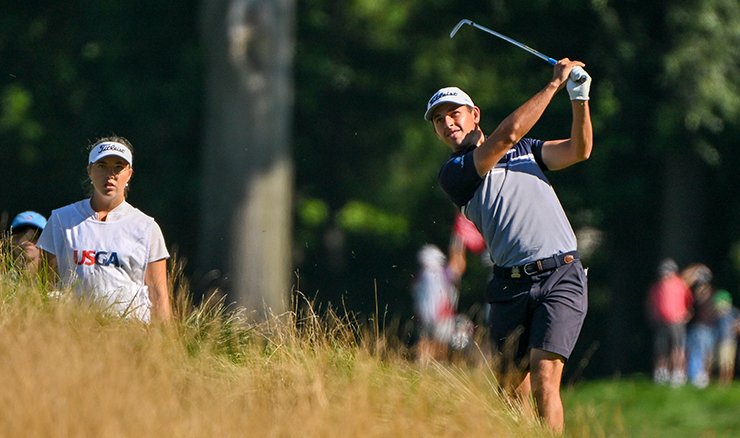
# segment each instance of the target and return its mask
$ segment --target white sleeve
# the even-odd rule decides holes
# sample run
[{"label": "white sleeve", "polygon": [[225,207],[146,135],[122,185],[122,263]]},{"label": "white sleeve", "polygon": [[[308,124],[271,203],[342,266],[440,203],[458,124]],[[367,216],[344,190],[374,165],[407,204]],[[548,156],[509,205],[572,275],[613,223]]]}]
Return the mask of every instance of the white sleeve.
[{"label": "white sleeve", "polygon": [[57,252],[55,248],[54,235],[54,224],[59,222],[58,218],[53,211],[52,214],[47,224],[44,228],[40,236],[36,245],[36,247],[56,256]]},{"label": "white sleeve", "polygon": [[156,222],[152,228],[152,232],[150,244],[149,254],[149,258],[148,262],[152,262],[164,259],[171,257],[168,252],[164,238],[160,228]]}]

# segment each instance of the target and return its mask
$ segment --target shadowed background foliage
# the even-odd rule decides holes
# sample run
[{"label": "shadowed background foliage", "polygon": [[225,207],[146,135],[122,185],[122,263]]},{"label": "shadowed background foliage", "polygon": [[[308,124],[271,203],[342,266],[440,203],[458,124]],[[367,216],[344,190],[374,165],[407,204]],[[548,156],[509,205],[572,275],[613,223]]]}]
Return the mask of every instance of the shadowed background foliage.
[{"label": "shadowed background foliage", "polygon": [[[436,0],[303,0],[297,3],[293,153],[295,175],[293,250],[296,287],[314,300],[368,315],[379,310],[404,321],[411,317],[409,289],[416,269],[416,252],[425,242],[447,247],[454,210],[436,184],[436,172],[448,153],[422,117],[426,99],[441,86],[456,85],[468,91],[483,112],[483,130],[490,132],[503,117],[548,82],[552,69],[540,59],[468,26],[450,40],[449,31],[461,18],[470,19],[531,46],[553,58],[581,59],[595,80],[590,93],[596,141],[591,160],[549,175],[575,228],[590,278],[590,313],[569,372],[587,376],[644,371],[650,367],[650,335],[644,316],[644,296],[662,257],[674,257],[681,266],[703,261],[714,270],[716,284],[738,296],[739,209],[736,140],[738,135],[740,6],[732,1],[543,0],[525,3],[501,0],[473,4]],[[106,1],[17,2],[6,5],[0,20],[0,224],[5,230],[14,215],[28,208],[44,213],[84,197],[86,145],[112,132],[129,138],[135,146],[136,166],[129,201],[159,222],[171,251],[184,260],[196,292],[203,277],[197,254],[200,214],[200,197],[204,57],[198,29],[200,2],[161,0],[128,4]],[[565,93],[558,96],[530,135],[544,139],[568,136],[570,111]],[[461,291],[461,311],[479,308],[487,269],[473,255]]]}]

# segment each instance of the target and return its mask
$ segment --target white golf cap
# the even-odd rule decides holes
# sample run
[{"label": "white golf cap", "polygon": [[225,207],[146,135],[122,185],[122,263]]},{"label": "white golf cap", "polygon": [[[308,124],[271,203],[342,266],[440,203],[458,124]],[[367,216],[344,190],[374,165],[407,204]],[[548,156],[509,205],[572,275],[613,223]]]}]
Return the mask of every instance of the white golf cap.
[{"label": "white golf cap", "polygon": [[125,145],[117,142],[102,142],[90,150],[89,159],[90,164],[94,163],[104,157],[112,155],[118,156],[126,160],[131,165],[133,164],[132,153]]},{"label": "white golf cap", "polygon": [[439,90],[432,96],[428,102],[426,111],[424,116],[427,121],[431,121],[432,112],[436,106],[445,103],[455,103],[461,105],[466,105],[471,107],[475,106],[471,98],[467,94],[457,87],[447,87]]}]

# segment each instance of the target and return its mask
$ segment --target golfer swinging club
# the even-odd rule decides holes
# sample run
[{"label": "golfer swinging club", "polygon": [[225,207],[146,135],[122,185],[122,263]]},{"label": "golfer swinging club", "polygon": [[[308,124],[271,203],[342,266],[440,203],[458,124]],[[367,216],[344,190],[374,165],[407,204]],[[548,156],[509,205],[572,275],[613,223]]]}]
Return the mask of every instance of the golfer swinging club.
[{"label": "golfer swinging club", "polygon": [[[467,218],[473,222],[484,237],[494,264],[493,277],[487,288],[486,297],[491,304],[489,329],[492,341],[502,359],[499,380],[510,395],[522,402],[523,409],[527,409],[531,389],[539,416],[555,433],[562,433],[564,424],[560,385],[564,363],[572,352],[587,312],[587,279],[577,251],[576,237],[555,193],[545,175],[545,171],[562,169],[590,157],[593,139],[589,105],[590,77],[578,85],[569,79],[571,69],[585,64],[565,58],[555,63],[552,79],[545,87],[512,113],[487,138],[480,129],[481,113],[467,94],[455,87],[441,88],[428,102],[425,119],[432,122],[435,134],[454,151],[438,175],[439,185]],[[557,91],[566,87],[571,100],[573,119],[569,139],[541,141],[524,137],[541,117]]]}]

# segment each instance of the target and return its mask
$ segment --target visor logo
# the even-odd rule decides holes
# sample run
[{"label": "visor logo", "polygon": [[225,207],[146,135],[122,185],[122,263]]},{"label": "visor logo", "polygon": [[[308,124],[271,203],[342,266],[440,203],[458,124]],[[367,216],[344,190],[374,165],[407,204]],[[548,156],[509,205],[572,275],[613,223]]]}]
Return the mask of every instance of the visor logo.
[{"label": "visor logo", "polygon": [[108,150],[113,150],[122,153],[126,152],[125,151],[122,147],[120,147],[113,143],[104,143],[100,145],[99,149],[99,153],[101,153]]}]

